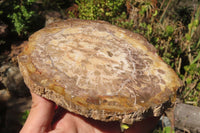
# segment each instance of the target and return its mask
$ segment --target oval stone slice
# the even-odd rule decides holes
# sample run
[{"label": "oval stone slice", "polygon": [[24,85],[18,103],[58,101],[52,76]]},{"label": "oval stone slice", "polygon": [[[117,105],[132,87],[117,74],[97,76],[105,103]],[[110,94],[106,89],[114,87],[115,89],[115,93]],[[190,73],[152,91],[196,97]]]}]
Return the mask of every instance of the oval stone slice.
[{"label": "oval stone slice", "polygon": [[64,108],[72,112],[99,120],[106,121],[118,121],[129,124],[149,116],[159,116],[164,109],[168,107],[169,103],[173,102],[177,89],[181,86],[181,82],[176,74],[158,55],[154,46],[149,43],[141,36],[137,34],[102,21],[95,21],[72,19],[67,20],[55,23],[36,32],[29,39],[28,44],[18,58],[19,66],[24,78],[25,82],[31,91],[53,101]]}]

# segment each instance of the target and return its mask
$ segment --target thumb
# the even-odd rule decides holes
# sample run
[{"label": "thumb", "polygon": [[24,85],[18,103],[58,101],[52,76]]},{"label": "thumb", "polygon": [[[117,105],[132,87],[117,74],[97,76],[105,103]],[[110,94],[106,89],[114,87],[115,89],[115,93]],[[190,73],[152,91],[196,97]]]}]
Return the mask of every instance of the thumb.
[{"label": "thumb", "polygon": [[37,95],[33,93],[31,93],[32,97],[32,106],[28,117],[20,133],[43,133],[49,130],[51,125],[51,121],[52,121],[54,115],[55,105],[54,103]]}]

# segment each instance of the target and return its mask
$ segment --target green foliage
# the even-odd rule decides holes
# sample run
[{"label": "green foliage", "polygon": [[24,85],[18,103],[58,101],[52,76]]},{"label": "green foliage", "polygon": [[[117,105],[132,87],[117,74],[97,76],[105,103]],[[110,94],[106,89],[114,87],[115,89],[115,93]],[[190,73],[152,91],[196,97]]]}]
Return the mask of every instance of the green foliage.
[{"label": "green foliage", "polygon": [[[133,25],[133,21],[131,21],[127,20],[127,15],[125,11],[126,11],[125,4],[126,0],[114,0],[116,1],[108,0],[75,0],[75,1],[78,6],[79,16],[77,17],[81,19],[94,20],[104,20],[109,22],[113,24],[115,24],[124,28],[129,28]],[[74,17],[73,13],[69,12],[70,17]]]},{"label": "green foliage", "polygon": [[27,33],[29,26],[29,25],[32,21],[33,16],[36,15],[34,11],[32,10],[31,9],[32,4],[37,0],[22,0],[24,1],[17,0],[11,1],[13,0],[7,0],[6,2],[1,5],[4,10],[3,9],[3,13],[5,13],[10,20],[14,27],[13,30],[17,32],[18,35],[24,34],[28,34]]},{"label": "green foliage", "polygon": [[166,32],[165,30],[166,34],[165,36],[171,36],[173,34],[174,30],[175,29],[171,26],[169,24],[166,28]]},{"label": "green foliage", "polygon": [[31,111],[27,110],[21,115],[21,117],[19,121],[23,126],[25,122],[28,117],[28,116],[30,112]]},{"label": "green foliage", "polygon": [[126,0],[114,0],[116,1],[106,0],[75,0],[75,1],[78,5],[79,14],[79,18],[82,19],[97,20],[95,19],[105,20],[110,22],[112,21],[111,18],[114,18],[121,14],[122,12],[125,1]]},{"label": "green foliage", "polygon": [[[146,17],[147,18],[151,16],[153,14],[155,17],[157,15],[157,11],[155,11],[153,10],[154,6],[152,2],[153,1],[147,0],[143,0],[145,1],[140,1],[138,8],[139,7],[140,8],[139,13],[141,16],[139,17],[143,18]],[[133,2],[135,1],[131,0],[129,0]]]},{"label": "green foliage", "polygon": [[195,35],[198,30],[197,27],[199,26],[200,10],[200,4],[198,8],[195,12],[195,14],[192,18],[191,21],[188,25],[188,31],[183,39],[186,40],[186,44],[185,42],[186,48],[186,54],[188,57],[188,65],[187,63],[184,67],[183,66],[185,74],[181,74],[185,87],[183,90],[181,97],[184,101],[186,103],[192,104],[196,106],[200,106],[200,92],[199,88],[200,78],[200,39],[199,37],[198,41],[193,40],[193,36]]},{"label": "green foliage", "polygon": [[157,129],[152,132],[154,133],[175,133],[175,131],[170,127],[165,127],[162,129]]},{"label": "green foliage", "polygon": [[121,132],[124,132],[125,129],[126,131],[129,127],[129,125],[122,123],[120,124]]}]

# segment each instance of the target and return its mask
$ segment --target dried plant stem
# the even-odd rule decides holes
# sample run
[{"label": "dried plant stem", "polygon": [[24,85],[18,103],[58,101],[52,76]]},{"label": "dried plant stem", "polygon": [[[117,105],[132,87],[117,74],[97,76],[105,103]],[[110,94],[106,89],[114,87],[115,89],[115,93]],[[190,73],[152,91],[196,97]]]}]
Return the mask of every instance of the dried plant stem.
[{"label": "dried plant stem", "polygon": [[190,42],[188,45],[188,58],[190,65],[192,63],[192,59],[191,50]]},{"label": "dried plant stem", "polygon": [[178,63],[178,65],[176,66],[176,70],[179,74],[180,72],[182,62],[182,58],[178,58],[180,59],[176,59],[179,60]]},{"label": "dried plant stem", "polygon": [[161,10],[164,4],[165,0],[163,0],[163,2],[161,4],[160,8]]},{"label": "dried plant stem", "polygon": [[[185,99],[189,94],[195,87],[197,84],[198,80],[195,80],[197,81],[193,81],[195,82],[191,84],[188,86],[190,88],[187,92],[183,97]],[[186,88],[187,88],[188,87],[186,87]]]},{"label": "dried plant stem", "polygon": [[193,64],[200,59],[200,52],[199,52],[195,59],[190,63]]},{"label": "dried plant stem", "polygon": [[173,0],[169,0],[167,5],[164,10],[161,16],[159,21],[162,22],[163,19],[169,6],[172,1]]}]

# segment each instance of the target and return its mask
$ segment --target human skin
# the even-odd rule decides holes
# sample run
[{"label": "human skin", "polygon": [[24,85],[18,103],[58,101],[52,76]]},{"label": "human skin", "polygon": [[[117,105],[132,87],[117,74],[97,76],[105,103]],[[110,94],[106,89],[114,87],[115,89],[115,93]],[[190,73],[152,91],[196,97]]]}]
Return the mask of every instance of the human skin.
[{"label": "human skin", "polygon": [[[33,93],[31,93],[32,97],[32,105],[29,116],[28,117],[23,127],[20,132],[21,133],[120,133],[121,131],[119,122],[104,122],[95,120],[78,115],[70,112],[64,109],[59,107],[56,110],[56,104],[52,102]],[[139,122],[135,122],[128,130],[125,130],[125,133],[148,133],[152,131],[155,127],[159,119],[159,117],[152,117]]]}]

